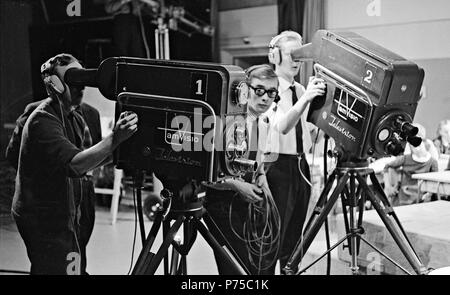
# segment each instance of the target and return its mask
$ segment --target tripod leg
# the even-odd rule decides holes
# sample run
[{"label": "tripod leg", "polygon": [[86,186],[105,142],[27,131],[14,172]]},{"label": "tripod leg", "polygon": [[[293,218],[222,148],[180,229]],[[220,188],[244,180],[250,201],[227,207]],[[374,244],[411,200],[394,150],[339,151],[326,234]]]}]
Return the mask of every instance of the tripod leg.
[{"label": "tripod leg", "polygon": [[[363,189],[367,192],[367,196],[370,200],[375,209],[398,246],[406,258],[417,274],[422,274],[426,273],[426,269],[415,252],[395,214],[382,190],[380,192],[379,188],[381,187],[375,177],[374,178],[371,173],[371,179],[376,190],[374,191],[369,187],[362,177],[358,175],[358,180],[363,187]],[[385,206],[386,211],[382,207],[379,201],[389,206]],[[393,221],[386,213],[387,210],[389,214],[395,219]]]},{"label": "tripod leg", "polygon": [[359,269],[358,265],[357,248],[356,250],[357,244],[357,235],[354,234],[355,230],[357,230],[357,220],[355,219],[356,215],[357,203],[357,199],[355,183],[355,174],[357,173],[352,173],[350,177],[350,189],[349,202],[350,218],[351,234],[350,238],[351,260],[351,270],[353,274],[357,274]]},{"label": "tripod leg", "polygon": [[[343,212],[344,223],[345,229],[347,234],[350,233],[350,226],[347,208],[348,204],[349,194],[348,188],[349,187],[345,186],[343,191],[341,194],[342,214]],[[348,247],[350,256],[352,254],[350,245],[351,245],[350,235],[347,235],[348,239],[347,240],[347,246],[345,245],[344,244],[343,248]]]},{"label": "tripod leg", "polygon": [[311,226],[320,214],[327,201],[327,197],[330,191],[333,186],[334,181],[337,175],[337,171],[335,170],[329,177],[323,191],[322,192],[311,215],[311,216],[306,225],[304,231],[305,232],[309,231],[309,230]]},{"label": "tripod leg", "polygon": [[[366,199],[365,194],[362,193],[362,186],[358,184],[357,197],[359,201],[359,210],[358,223],[357,227],[360,228],[362,228],[363,215],[365,208],[365,203]],[[359,255],[360,246],[361,242],[361,238],[359,234],[358,236],[357,241],[357,255]]]},{"label": "tripod leg", "polygon": [[141,238],[142,244],[144,248],[145,245],[145,227],[143,217],[142,198],[142,194],[140,186],[139,188],[136,188],[136,196],[137,208],[139,223]]},{"label": "tripod leg", "polygon": [[413,250],[416,256],[417,256],[417,254],[414,250],[411,243],[407,237],[406,233],[402,226],[389,201],[376,177],[375,173],[372,172],[370,175],[371,180],[373,184],[375,194],[383,203],[384,207],[388,208],[388,214],[392,216],[397,224],[399,228],[405,237],[408,243]]},{"label": "tripod leg", "polygon": [[180,228],[185,218],[184,216],[179,216],[166,235],[162,244],[153,258],[150,262],[150,263],[145,269],[145,274],[149,274],[151,275],[155,273],[160,263],[163,259],[164,257],[167,253],[169,247],[172,243],[176,234]]},{"label": "tripod leg", "polygon": [[[338,180],[337,185],[331,196],[328,201],[323,208],[316,208],[320,214],[315,221],[311,224],[309,229],[305,231],[304,238],[298,241],[294,251],[291,255],[284,269],[286,272],[286,274],[293,274],[292,266],[297,266],[300,262],[314,239],[335,203],[341,192],[344,188],[346,184],[349,177],[347,173]],[[320,199],[322,199],[323,195],[328,193],[325,189],[321,195]],[[333,178],[329,177],[334,181],[334,176]],[[331,174],[335,176],[335,173]]]},{"label": "tripod leg", "polygon": [[143,274],[143,267],[149,263],[153,256],[153,253],[150,252],[152,246],[155,240],[160,227],[162,222],[162,215],[160,212],[156,217],[156,218],[152,226],[144,246],[134,267],[132,273],[132,275],[136,275]]},{"label": "tripod leg", "polygon": [[[242,262],[240,262],[230,253],[225,250],[214,237],[210,232],[206,226],[199,220],[197,220],[197,228],[200,233],[213,250],[221,256],[223,257],[221,258],[227,261],[227,262],[233,270],[233,273],[240,275],[248,275],[249,271],[243,266]],[[213,220],[205,212],[204,218],[208,219],[208,225],[216,227],[217,231],[220,232]],[[226,241],[225,237],[222,234],[222,238]]]},{"label": "tripod leg", "polygon": [[[180,255],[178,251],[177,252],[174,246],[172,250],[171,264],[170,273],[171,275],[175,275],[179,274],[178,271],[178,263],[180,259]],[[180,244],[180,242],[179,240],[175,240],[174,243]]]},{"label": "tripod leg", "polygon": [[[169,256],[168,251],[164,257],[163,264],[164,274],[167,275],[169,274]],[[163,221],[163,237],[166,237],[170,229],[170,219]]]}]

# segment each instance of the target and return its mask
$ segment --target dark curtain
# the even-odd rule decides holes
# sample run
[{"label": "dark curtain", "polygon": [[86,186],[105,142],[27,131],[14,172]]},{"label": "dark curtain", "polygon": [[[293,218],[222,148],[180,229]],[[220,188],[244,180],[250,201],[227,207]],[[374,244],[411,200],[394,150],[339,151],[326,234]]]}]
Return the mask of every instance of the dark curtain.
[{"label": "dark curtain", "polygon": [[[317,30],[324,28],[324,0],[278,0],[278,31],[281,32],[285,30],[294,30],[302,35],[304,44],[311,42],[312,37]],[[299,75],[296,80],[306,86],[309,78],[313,73],[313,60],[306,60],[302,63]]]},{"label": "dark curtain", "polygon": [[301,34],[303,38],[304,43],[310,42],[313,34],[316,30],[324,28],[324,0],[278,0],[278,31],[281,32],[285,30],[292,30]]},{"label": "dark curtain", "polygon": [[278,0],[278,31],[281,32],[285,30],[292,30],[302,34],[303,30],[303,21],[304,9],[306,0]]},{"label": "dark curtain", "polygon": [[304,8],[303,29],[302,34],[303,38],[303,42],[306,43],[311,42],[313,36],[316,31],[324,28],[324,0],[304,0]]}]

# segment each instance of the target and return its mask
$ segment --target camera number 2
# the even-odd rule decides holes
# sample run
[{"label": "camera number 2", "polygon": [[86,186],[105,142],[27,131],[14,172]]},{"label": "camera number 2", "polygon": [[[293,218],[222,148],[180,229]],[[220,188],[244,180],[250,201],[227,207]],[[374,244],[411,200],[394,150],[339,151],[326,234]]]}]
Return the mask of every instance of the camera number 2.
[{"label": "camera number 2", "polygon": [[369,84],[373,83],[372,82],[373,76],[373,72],[371,70],[367,69],[366,72],[366,76],[364,77],[364,81]]},{"label": "camera number 2", "polygon": [[375,66],[367,62],[364,68],[363,77],[361,83],[363,86],[368,87],[370,88],[373,84],[375,77],[377,69]]},{"label": "camera number 2", "polygon": [[196,72],[191,74],[191,96],[192,98],[205,100],[207,96],[207,91],[208,75],[204,73],[200,73]]}]

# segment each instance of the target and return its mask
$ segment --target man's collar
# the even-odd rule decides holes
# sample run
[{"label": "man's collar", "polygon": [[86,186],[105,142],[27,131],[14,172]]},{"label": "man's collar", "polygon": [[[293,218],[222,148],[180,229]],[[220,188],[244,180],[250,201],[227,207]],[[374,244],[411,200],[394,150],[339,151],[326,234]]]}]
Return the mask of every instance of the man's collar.
[{"label": "man's collar", "polygon": [[283,92],[287,90],[290,86],[294,85],[295,81],[294,83],[291,83],[282,77],[278,77],[279,81],[279,88],[280,92]]},{"label": "man's collar", "polygon": [[258,115],[252,111],[251,112],[250,108],[247,108],[247,120],[250,121],[255,121],[258,117]]}]

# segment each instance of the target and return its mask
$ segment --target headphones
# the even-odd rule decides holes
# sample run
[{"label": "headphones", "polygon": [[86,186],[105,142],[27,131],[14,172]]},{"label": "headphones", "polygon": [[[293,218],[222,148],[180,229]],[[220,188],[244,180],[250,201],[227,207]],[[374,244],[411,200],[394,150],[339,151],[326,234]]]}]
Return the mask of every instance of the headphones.
[{"label": "headphones", "polygon": [[282,53],[280,49],[279,44],[280,40],[284,38],[296,39],[297,40],[302,44],[302,38],[300,34],[294,31],[288,30],[282,32],[278,35],[272,38],[269,44],[269,49],[268,58],[270,63],[277,65],[281,64],[282,60]]},{"label": "headphones", "polygon": [[[78,60],[70,54],[63,53],[55,56],[51,58],[41,65],[41,74],[48,93],[50,96],[52,91],[58,94],[63,94],[66,89],[65,83],[61,79],[59,76],[64,77],[65,72],[70,68],[77,67]],[[62,68],[59,74],[56,70],[56,66],[62,67]]]},{"label": "headphones", "polygon": [[60,94],[64,93],[65,89],[65,85],[57,75],[55,67],[58,65],[58,56],[55,56],[46,61],[41,67],[41,74],[43,78],[43,81],[46,87],[47,91],[47,92],[50,96],[52,90],[58,94]]}]

